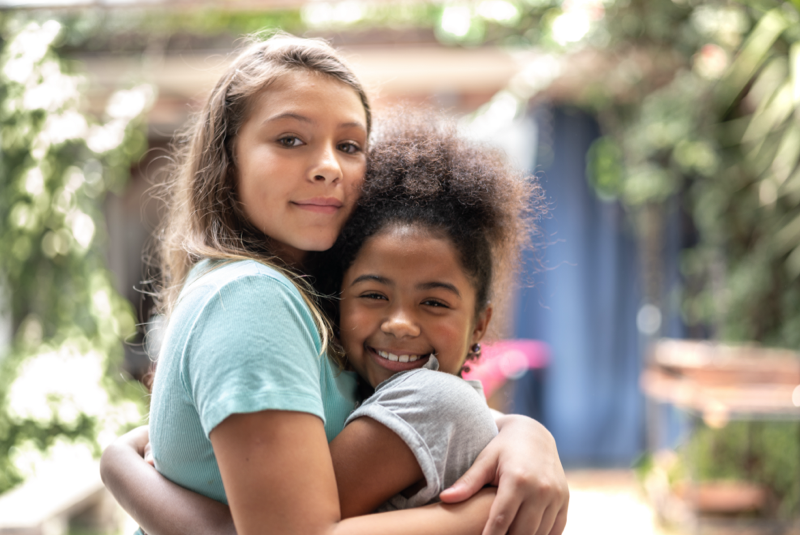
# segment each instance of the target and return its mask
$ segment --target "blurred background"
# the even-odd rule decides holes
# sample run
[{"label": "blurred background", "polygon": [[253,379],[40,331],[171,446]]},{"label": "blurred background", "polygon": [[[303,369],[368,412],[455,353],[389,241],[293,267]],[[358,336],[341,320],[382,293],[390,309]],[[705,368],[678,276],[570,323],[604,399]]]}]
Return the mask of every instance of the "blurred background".
[{"label": "blurred background", "polygon": [[503,337],[537,342],[498,347],[493,356],[503,374],[490,401],[506,411],[536,416],[554,434],[573,489],[569,533],[701,533],[800,533],[800,201],[800,0],[597,0],[345,1],[0,0],[0,533],[112,533],[128,528],[103,491],[95,467],[100,452],[115,436],[146,421],[148,395],[140,381],[151,364],[146,331],[152,312],[147,254],[161,206],[148,189],[162,177],[171,137],[200,105],[245,34],[278,30],[326,39],[342,51],[367,86],[376,110],[401,102],[431,105],[459,119],[466,134],[503,148],[513,162],[540,178],[551,206],[508,307]]}]

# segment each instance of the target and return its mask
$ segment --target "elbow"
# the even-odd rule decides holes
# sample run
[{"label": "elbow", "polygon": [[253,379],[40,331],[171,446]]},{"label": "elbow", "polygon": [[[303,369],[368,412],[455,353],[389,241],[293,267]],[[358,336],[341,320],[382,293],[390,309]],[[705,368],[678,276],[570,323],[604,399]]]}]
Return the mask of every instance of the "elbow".
[{"label": "elbow", "polygon": [[99,470],[101,479],[104,485],[108,486],[112,470],[113,472],[113,458],[115,455],[113,443],[105,449],[102,454],[100,459]]}]

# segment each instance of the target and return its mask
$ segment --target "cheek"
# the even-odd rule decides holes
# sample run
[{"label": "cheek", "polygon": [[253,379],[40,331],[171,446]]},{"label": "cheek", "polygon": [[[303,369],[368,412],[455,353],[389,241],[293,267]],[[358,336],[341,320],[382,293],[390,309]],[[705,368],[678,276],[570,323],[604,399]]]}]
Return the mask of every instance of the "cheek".
[{"label": "cheek", "polygon": [[468,352],[469,342],[471,332],[468,327],[459,322],[444,322],[437,325],[431,325],[429,331],[431,340],[440,355],[440,364],[443,370],[449,373],[457,373],[460,369]]},{"label": "cheek", "polygon": [[360,165],[356,172],[351,173],[351,178],[346,182],[344,186],[347,192],[347,197],[351,205],[351,210],[360,196],[364,178],[365,167]]},{"label": "cheek", "polygon": [[370,321],[369,315],[362,309],[355,304],[346,299],[341,302],[340,309],[340,327],[342,340],[344,344],[349,346],[356,345],[362,345],[364,337],[369,330],[368,322]]}]

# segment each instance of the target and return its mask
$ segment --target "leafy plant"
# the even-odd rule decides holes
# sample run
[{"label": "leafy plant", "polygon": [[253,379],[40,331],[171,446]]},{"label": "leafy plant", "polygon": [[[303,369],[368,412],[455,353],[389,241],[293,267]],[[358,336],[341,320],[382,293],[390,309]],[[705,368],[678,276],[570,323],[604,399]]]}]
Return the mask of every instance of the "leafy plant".
[{"label": "leafy plant", "polygon": [[58,21],[33,22],[22,16],[6,16],[2,21],[0,63],[0,269],[0,304],[14,335],[9,347],[0,347],[0,493],[19,482],[25,474],[18,461],[34,452],[43,452],[58,442],[89,444],[99,454],[99,443],[141,418],[141,392],[117,377],[123,338],[134,331],[134,318],[129,304],[115,291],[104,257],[105,227],[101,205],[107,191],[119,191],[127,181],[130,165],[147,146],[138,118],[152,96],[150,87],[143,86],[114,94],[101,121],[82,113],[81,94],[87,83],[56,52],[62,28]]},{"label": "leafy plant", "polygon": [[[609,190],[627,206],[636,219],[655,212],[662,220],[673,198],[678,200],[695,233],[697,243],[684,251],[680,266],[686,281],[680,312],[689,325],[705,326],[715,338],[731,342],[752,341],[791,348],[800,346],[800,174],[796,170],[800,147],[800,131],[797,126],[794,68],[800,49],[795,41],[800,33],[797,10],[789,4],[766,2],[739,4],[707,2],[696,6],[686,4],[682,16],[670,19],[675,75],[664,84],[643,84],[647,90],[634,103],[618,102],[598,111],[607,135],[594,144],[589,172],[600,193],[609,196]],[[664,242],[661,227],[640,226],[644,253],[659,256],[658,248],[648,244]],[[657,281],[644,290],[649,301],[660,303],[664,290]],[[645,32],[640,39],[656,44],[660,39]],[[657,257],[646,265],[659,266]]]},{"label": "leafy plant", "polygon": [[797,476],[800,471],[800,425],[795,422],[733,422],[720,429],[714,429],[703,426],[698,427],[681,450],[683,471],[695,481],[748,481],[758,483],[770,489],[777,503],[777,517],[788,519],[800,515],[800,480]]}]

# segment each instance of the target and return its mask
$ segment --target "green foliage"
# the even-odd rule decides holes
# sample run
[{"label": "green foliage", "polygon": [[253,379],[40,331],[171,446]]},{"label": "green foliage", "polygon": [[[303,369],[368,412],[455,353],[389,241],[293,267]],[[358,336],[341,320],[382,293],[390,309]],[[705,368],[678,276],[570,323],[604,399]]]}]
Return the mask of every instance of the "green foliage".
[{"label": "green foliage", "polygon": [[600,137],[592,144],[587,155],[587,175],[591,184],[602,199],[615,199],[621,194],[624,170],[622,153],[617,144],[611,139],[607,137]]},{"label": "green foliage", "polygon": [[800,426],[797,422],[733,422],[720,429],[713,429],[703,426],[697,428],[681,451],[685,471],[696,481],[718,481],[723,480],[748,481],[762,484],[771,490],[777,502],[777,515],[782,518],[792,518],[800,513],[798,506],[800,502]]},{"label": "green foliage", "polygon": [[[268,29],[339,38],[344,29],[356,42],[360,32],[409,28],[427,31],[449,46],[499,45],[561,55],[593,52],[608,62],[600,73],[590,74],[568,103],[595,111],[605,134],[591,147],[587,176],[601,198],[622,201],[635,221],[646,254],[657,254],[662,227],[654,222],[676,203],[696,231],[697,244],[683,252],[680,263],[685,282],[681,308],[685,322],[726,341],[752,341],[793,348],[800,347],[800,110],[800,0],[694,1],[652,0],[605,0],[578,2],[555,0],[486,0],[455,2],[308,3],[304,8],[258,12],[211,9],[147,9],[59,11],[62,28],[52,41],[61,54],[82,51],[123,52],[226,47],[241,34]],[[88,148],[92,120],[87,119],[87,132],[67,139],[46,139],[49,121],[80,109],[76,94],[55,107],[24,105],[51,71],[70,76],[70,64],[49,47],[34,63],[35,74],[22,82],[0,77],[0,267],[14,323],[15,343],[0,368],[0,437],[17,437],[0,443],[0,492],[18,480],[8,458],[15,445],[32,442],[45,448],[49,437],[94,437],[110,420],[105,416],[80,415],[62,423],[56,406],[43,417],[21,417],[11,406],[9,392],[26,363],[71,347],[67,354],[103,354],[103,370],[115,370],[120,337],[132,331],[132,312],[114,291],[103,261],[103,221],[99,206],[105,192],[123,187],[129,165],[144,147],[136,118],[123,118],[125,138],[115,147],[97,152]],[[703,429],[688,447],[703,478],[748,476],[770,483],[787,503],[797,503],[797,436],[784,424],[760,424],[752,437],[745,424],[731,424],[718,435]],[[533,64],[492,102],[518,109],[557,76]],[[27,24],[8,12],[1,14],[3,47],[2,72],[10,62],[9,46]],[[125,398],[122,389],[103,374],[111,400]],[[55,14],[37,10],[27,15],[41,26]],[[649,258],[642,265],[659,266],[659,258]],[[79,78],[66,87],[82,88]],[[660,297],[648,289],[648,299]]]},{"label": "green foliage", "polygon": [[143,151],[137,118],[147,103],[146,86],[114,94],[102,122],[82,114],[80,96],[86,81],[72,72],[51,45],[60,37],[61,25],[55,21],[35,22],[7,15],[0,30],[3,46],[0,55],[0,269],[0,305],[11,320],[14,336],[11,346],[0,351],[0,493],[23,478],[14,462],[15,452],[27,445],[45,452],[57,439],[87,442],[99,454],[98,433],[123,427],[138,419],[141,411],[130,401],[133,387],[116,378],[122,353],[121,339],[134,332],[134,317],[129,304],[113,289],[112,278],[105,264],[102,202],[107,191],[118,191],[127,181],[130,165]]},{"label": "green foliage", "polygon": [[[605,133],[590,150],[587,169],[589,179],[601,199],[619,199],[629,210],[640,231],[644,255],[658,255],[664,226],[655,222],[677,203],[696,231],[697,244],[684,252],[684,291],[680,310],[686,323],[727,342],[750,341],[793,348],[800,347],[800,179],[800,127],[796,126],[800,113],[800,17],[795,4],[773,0],[687,2],[639,0],[566,3],[558,0],[488,0],[477,2],[454,2],[417,9],[414,17],[401,16],[402,4],[382,3],[347,21],[337,20],[334,11],[315,18],[303,10],[300,20],[318,29],[361,28],[392,25],[393,17],[411,26],[432,28],[440,42],[457,47],[490,44],[524,48],[534,46],[557,55],[593,51],[608,60],[608,68],[590,77],[569,102],[595,110]],[[501,96],[518,98],[518,109],[553,79],[535,67],[527,79],[523,72]],[[647,274],[646,298],[658,304],[671,289],[658,288],[660,276]],[[642,265],[661,267],[661,258],[646,258]]]},{"label": "green foliage", "polygon": [[[547,0],[510,3],[518,13],[503,24],[491,17],[490,3],[448,4],[441,16],[437,36],[444,37],[447,10],[460,5],[464,25],[452,24],[446,42],[473,43],[468,24],[481,26],[482,42],[520,46],[534,45],[557,54],[595,51],[610,62],[597,79],[589,79],[570,102],[595,110],[605,134],[589,150],[587,176],[601,199],[618,199],[627,207],[641,234],[643,255],[658,255],[664,225],[655,223],[676,200],[696,231],[697,244],[683,253],[684,292],[680,310],[686,323],[727,342],[753,341],[792,348],[800,347],[800,186],[800,126],[800,17],[794,4],[772,0],[731,3],[726,1],[686,2],[639,0],[571,4]],[[658,288],[659,274],[646,274],[645,298],[657,304],[670,289]],[[515,92],[522,102],[548,85],[533,80],[530,90]],[[660,258],[646,258],[643,264],[658,269],[663,262]]]},{"label": "green foliage", "polygon": [[[687,324],[707,327],[716,338],[729,342],[754,341],[792,348],[800,347],[800,169],[797,165],[800,154],[800,81],[800,18],[793,4],[767,0],[742,4],[723,2],[681,3],[668,1],[646,2],[605,2],[605,14],[582,39],[580,47],[601,50],[605,56],[620,58],[600,83],[589,83],[576,102],[596,110],[605,134],[590,149],[587,172],[590,181],[601,198],[617,198],[626,205],[635,221],[642,221],[645,213],[662,214],[675,197],[697,232],[697,245],[683,252],[684,295],[681,311]],[[639,224],[645,254],[657,254],[661,227]],[[659,266],[658,258],[646,260],[644,265]],[[658,302],[660,295],[647,295]],[[603,41],[591,37],[604,34]]]}]

